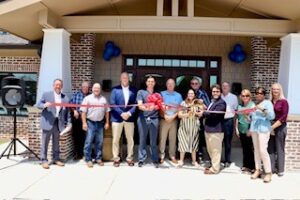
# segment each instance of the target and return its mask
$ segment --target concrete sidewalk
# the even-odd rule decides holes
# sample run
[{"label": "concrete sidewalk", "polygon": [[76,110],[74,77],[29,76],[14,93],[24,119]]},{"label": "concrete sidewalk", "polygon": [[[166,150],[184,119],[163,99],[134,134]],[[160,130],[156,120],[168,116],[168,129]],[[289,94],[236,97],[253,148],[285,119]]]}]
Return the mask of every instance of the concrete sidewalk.
[{"label": "concrete sidewalk", "polygon": [[[119,168],[113,167],[111,162],[105,163],[105,167],[95,166],[91,169],[87,168],[83,161],[76,162],[70,161],[62,168],[52,165],[49,170],[43,170],[37,161],[29,161],[20,156],[12,157],[10,159],[2,158],[0,161],[0,199],[51,199],[66,200],[80,199],[84,200],[97,199],[101,199],[113,200],[124,199],[128,200],[135,199],[206,199],[255,199],[259,198],[270,199],[300,199],[300,173],[287,173],[280,178],[274,175],[271,183],[265,184],[261,179],[255,180],[250,180],[250,176],[245,174],[241,174],[238,166],[233,163],[230,167],[225,169],[218,175],[203,175],[203,168],[197,169],[193,167],[188,163],[181,169],[178,169],[168,162],[166,162],[157,169],[148,163],[144,168],[133,167],[129,167],[123,163]],[[233,154],[233,159],[240,155],[240,149],[234,149]],[[0,154],[6,145],[7,144],[1,144],[0,149]]]}]

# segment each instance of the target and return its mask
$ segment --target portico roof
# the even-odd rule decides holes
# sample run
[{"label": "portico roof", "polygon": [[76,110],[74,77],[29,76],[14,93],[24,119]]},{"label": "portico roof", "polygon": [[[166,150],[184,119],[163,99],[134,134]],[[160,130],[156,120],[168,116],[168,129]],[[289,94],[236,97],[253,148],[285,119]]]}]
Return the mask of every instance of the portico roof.
[{"label": "portico roof", "polygon": [[[11,33],[32,41],[41,38],[43,34],[42,28],[64,28],[70,32],[134,32],[175,32],[215,34],[254,35],[271,36],[282,36],[286,34],[300,30],[300,0],[294,0],[285,1],[281,0],[188,0],[185,1],[175,0],[67,0],[63,1],[59,0],[8,0],[0,3],[0,28]],[[172,15],[173,11],[172,2],[178,2],[178,8],[177,15]],[[191,1],[193,6],[193,16],[188,16],[187,11]],[[158,16],[159,5],[162,6],[162,15]]]}]

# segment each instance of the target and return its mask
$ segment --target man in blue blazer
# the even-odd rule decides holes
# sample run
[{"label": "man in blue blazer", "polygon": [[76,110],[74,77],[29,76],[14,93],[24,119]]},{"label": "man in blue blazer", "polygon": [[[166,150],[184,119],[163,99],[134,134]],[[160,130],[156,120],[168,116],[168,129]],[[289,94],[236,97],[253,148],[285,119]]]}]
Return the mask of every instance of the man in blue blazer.
[{"label": "man in blue blazer", "polygon": [[124,127],[125,134],[127,141],[127,151],[128,149],[126,161],[129,166],[134,166],[133,156],[134,140],[133,142],[134,130],[134,115],[136,108],[135,106],[126,106],[136,103],[136,88],[129,86],[129,76],[127,72],[122,72],[120,78],[121,85],[114,87],[111,93],[111,97],[110,102],[113,105],[119,105],[122,107],[112,107],[111,110],[112,133],[113,137],[112,152],[113,152],[114,166],[118,168],[120,164],[119,149],[119,144],[121,135]]},{"label": "man in blue blazer", "polygon": [[42,109],[41,118],[41,127],[43,131],[41,139],[41,153],[42,167],[49,170],[49,166],[47,158],[48,145],[52,135],[53,160],[53,163],[59,166],[65,166],[59,159],[59,141],[60,133],[65,129],[67,122],[67,116],[68,110],[66,107],[56,106],[51,106],[51,103],[68,103],[69,101],[67,96],[61,92],[63,85],[63,81],[60,79],[55,79],[53,83],[53,91],[43,93],[42,97],[36,106],[40,109]]}]

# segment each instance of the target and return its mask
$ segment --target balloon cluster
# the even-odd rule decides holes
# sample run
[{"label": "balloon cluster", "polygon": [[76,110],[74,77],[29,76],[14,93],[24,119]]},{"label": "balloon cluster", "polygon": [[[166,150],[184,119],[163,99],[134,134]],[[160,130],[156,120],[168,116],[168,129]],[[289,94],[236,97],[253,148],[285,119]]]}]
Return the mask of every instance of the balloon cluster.
[{"label": "balloon cluster", "polygon": [[235,44],[234,48],[233,49],[228,55],[229,58],[232,62],[241,63],[244,61],[245,61],[246,57],[246,54],[244,50],[243,52],[242,45],[240,44]]},{"label": "balloon cluster", "polygon": [[122,50],[111,41],[107,41],[105,45],[105,48],[103,52],[103,58],[105,61],[109,61],[112,57],[116,57],[120,55],[121,51]]},{"label": "balloon cluster", "polygon": [[163,107],[163,100],[162,96],[158,93],[154,93],[150,95],[148,95],[147,99],[147,103],[150,104],[154,105],[156,110],[164,108]]}]

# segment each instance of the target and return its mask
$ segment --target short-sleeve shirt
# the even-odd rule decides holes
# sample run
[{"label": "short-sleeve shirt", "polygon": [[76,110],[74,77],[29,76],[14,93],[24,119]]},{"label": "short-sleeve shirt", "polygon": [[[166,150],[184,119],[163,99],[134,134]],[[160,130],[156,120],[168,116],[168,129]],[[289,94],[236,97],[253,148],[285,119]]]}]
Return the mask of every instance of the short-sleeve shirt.
[{"label": "short-sleeve shirt", "polygon": [[[241,134],[243,134],[247,133],[250,127],[250,123],[251,123],[247,118],[246,120],[246,116],[244,114],[240,113],[237,116],[239,124],[238,122],[238,129]],[[242,110],[251,108],[255,107],[255,103],[251,101],[246,105],[245,106],[243,105],[239,105],[237,110],[239,111]]]},{"label": "short-sleeve shirt", "polygon": [[225,97],[223,94],[221,95],[222,99],[226,102],[227,107],[226,108],[226,112],[224,118],[226,119],[233,118],[235,114],[235,110],[237,109],[238,105],[238,100],[237,96],[231,93],[228,93]]},{"label": "short-sleeve shirt", "polygon": [[165,115],[171,116],[175,114],[178,110],[178,106],[181,104],[182,100],[183,102],[181,94],[175,91],[170,93],[169,91],[165,90],[166,91],[162,91],[161,94],[163,98],[163,101],[165,105],[169,105],[170,106],[165,113],[167,114]]},{"label": "short-sleeve shirt", "polygon": [[[140,101],[142,101],[142,103],[148,103],[147,100],[147,99],[150,94],[147,90],[139,90],[137,94],[137,99],[136,97],[137,102]],[[159,116],[159,112],[158,110],[155,110],[151,111],[142,111],[140,112],[140,116],[144,116],[146,118],[150,117],[151,118],[158,118]]]},{"label": "short-sleeve shirt", "polygon": [[[104,119],[105,113],[110,111],[110,108],[108,107],[81,107],[80,110],[85,113],[87,113],[87,119],[94,121],[101,121]],[[82,105],[106,105],[107,103],[107,101],[105,97],[101,95],[99,96],[98,97],[93,94],[90,94],[83,99]]]}]

